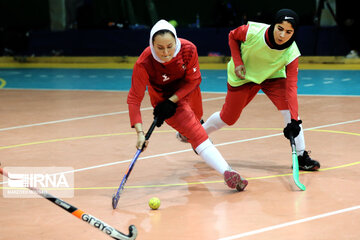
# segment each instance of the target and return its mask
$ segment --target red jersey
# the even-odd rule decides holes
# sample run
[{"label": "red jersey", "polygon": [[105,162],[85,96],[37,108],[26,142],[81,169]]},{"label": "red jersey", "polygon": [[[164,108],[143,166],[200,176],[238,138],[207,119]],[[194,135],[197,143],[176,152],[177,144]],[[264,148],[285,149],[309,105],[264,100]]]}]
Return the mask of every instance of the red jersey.
[{"label": "red jersey", "polygon": [[196,47],[194,44],[187,40],[179,38],[181,44],[181,48],[178,54],[171,61],[164,63],[159,62],[153,58],[150,47],[148,47],[144,50],[135,64],[133,70],[131,87],[128,96],[127,101],[129,109],[130,122],[132,127],[136,123],[142,123],[140,107],[147,86],[152,105],[155,106],[160,102],[176,94],[180,101],[199,86],[201,82],[201,75],[199,67],[198,56]]}]

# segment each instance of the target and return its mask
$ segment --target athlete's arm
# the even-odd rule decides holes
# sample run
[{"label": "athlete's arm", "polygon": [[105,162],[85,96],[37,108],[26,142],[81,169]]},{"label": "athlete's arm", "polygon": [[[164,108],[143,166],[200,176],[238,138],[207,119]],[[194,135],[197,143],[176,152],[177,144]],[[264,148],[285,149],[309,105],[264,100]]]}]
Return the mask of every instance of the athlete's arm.
[{"label": "athlete's arm", "polygon": [[184,80],[183,78],[183,83],[179,89],[178,89],[174,95],[177,95],[171,97],[170,100],[175,101],[177,101],[181,99],[187,95],[199,86],[201,82],[201,75],[199,66],[198,55],[197,50],[195,45],[189,45],[191,46],[189,49],[184,50],[189,52],[188,53],[184,55],[187,56],[191,57],[186,66],[186,70]]},{"label": "athlete's arm", "polygon": [[141,103],[144,97],[145,92],[146,88],[146,83],[149,78],[149,77],[144,67],[143,67],[136,63],[133,70],[132,80],[131,87],[128,94],[127,101],[129,112],[131,127],[134,127],[136,123],[142,123],[142,120],[140,110]]},{"label": "athlete's arm", "polygon": [[244,64],[241,57],[241,50],[240,48],[241,42],[245,42],[246,41],[246,37],[249,26],[250,25],[243,25],[229,32],[229,45],[231,53],[235,66],[236,67],[240,65],[244,65]]},{"label": "athlete's arm", "polygon": [[287,77],[286,84],[286,98],[288,101],[288,105],[292,119],[298,120],[298,105],[297,92],[298,72],[298,57],[291,62],[291,63],[286,66],[286,73]]}]

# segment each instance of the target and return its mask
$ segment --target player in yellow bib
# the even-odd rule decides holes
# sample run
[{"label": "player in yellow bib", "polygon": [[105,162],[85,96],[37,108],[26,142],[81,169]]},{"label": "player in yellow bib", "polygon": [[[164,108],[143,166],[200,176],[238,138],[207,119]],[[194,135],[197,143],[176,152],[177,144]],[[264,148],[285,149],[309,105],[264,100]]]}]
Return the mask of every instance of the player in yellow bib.
[{"label": "player in yellow bib", "polygon": [[203,125],[207,133],[209,134],[225,126],[233,125],[239,118],[242,111],[261,89],[264,92],[283,115],[285,122],[284,134],[287,139],[291,135],[295,137],[300,170],[313,171],[320,168],[319,162],[311,159],[308,153],[305,149],[305,142],[301,121],[298,114],[297,85],[298,76],[298,60],[300,52],[294,40],[298,25],[299,20],[297,14],[293,11],[289,9],[282,9],[276,13],[275,19],[271,25],[255,22],[250,22],[229,32],[229,44],[232,57],[227,67],[228,77],[228,89],[225,102],[220,112],[215,112]]}]

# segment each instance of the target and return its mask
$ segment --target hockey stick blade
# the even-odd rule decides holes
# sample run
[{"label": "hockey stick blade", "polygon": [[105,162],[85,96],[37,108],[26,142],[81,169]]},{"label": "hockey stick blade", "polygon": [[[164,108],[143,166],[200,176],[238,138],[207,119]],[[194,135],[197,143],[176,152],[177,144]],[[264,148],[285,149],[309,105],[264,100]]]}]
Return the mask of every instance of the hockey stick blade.
[{"label": "hockey stick blade", "polygon": [[[124,189],[126,183],[128,178],[129,177],[134,166],[140,154],[144,149],[145,147],[145,143],[144,143],[141,149],[138,149],[135,154],[132,160],[126,173],[123,178],[119,187],[116,193],[116,194],[113,195],[112,200],[112,205],[113,209],[116,209],[120,198],[120,195]],[[157,118],[154,118],[153,122],[150,127],[148,131],[145,136],[145,141],[149,140],[150,137],[152,133],[156,126],[157,120]]]},{"label": "hockey stick blade", "polygon": [[293,173],[293,179],[295,183],[300,190],[305,191],[306,189],[305,185],[302,184],[299,179],[299,166],[297,154],[296,149],[295,141],[293,136],[290,136],[290,142],[292,150],[292,155]]},{"label": "hockey stick blade", "polygon": [[116,194],[113,194],[112,199],[112,205],[113,209],[116,209],[117,203],[118,205],[119,197],[121,197],[116,195]]},{"label": "hockey stick blade", "polygon": [[125,184],[127,180],[126,174],[125,176],[124,176],[119,188],[118,189],[116,194],[113,194],[112,201],[112,205],[113,209],[116,209],[118,203],[120,198],[120,195],[124,189]]},{"label": "hockey stick blade", "polygon": [[[138,233],[136,228],[133,224],[129,226],[129,234],[125,234],[119,231],[113,227],[99,219],[83,211],[68,203],[63,200],[52,195],[43,190],[33,187],[28,186],[27,188],[33,191],[39,195],[53,203],[59,207],[65,210],[81,220],[86,222],[92,226],[98,229],[102,232],[106,234],[114,239],[121,240],[135,240]],[[0,168],[0,174],[10,179],[8,173],[4,169]]]}]

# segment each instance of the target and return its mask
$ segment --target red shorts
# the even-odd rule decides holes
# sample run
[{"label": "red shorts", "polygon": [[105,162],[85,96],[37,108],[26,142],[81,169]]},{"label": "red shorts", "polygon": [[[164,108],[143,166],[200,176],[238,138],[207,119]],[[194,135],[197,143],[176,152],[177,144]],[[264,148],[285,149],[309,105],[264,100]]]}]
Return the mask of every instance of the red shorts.
[{"label": "red shorts", "polygon": [[239,118],[242,111],[251,101],[261,89],[269,98],[277,108],[279,110],[288,110],[288,103],[285,94],[286,81],[285,77],[280,79],[275,79],[267,80],[260,84],[253,83],[249,83],[242,85],[238,87],[233,87],[228,84],[228,89],[226,97],[225,102],[220,113],[220,117],[226,124],[231,125],[235,124]]},{"label": "red shorts", "polygon": [[208,136],[206,132],[202,126],[200,122],[203,113],[201,93],[199,88],[193,91],[193,92],[183,99],[181,99],[178,103],[175,115],[165,121],[168,124],[184,136],[188,138],[188,140],[191,144],[194,149],[208,138]]}]

